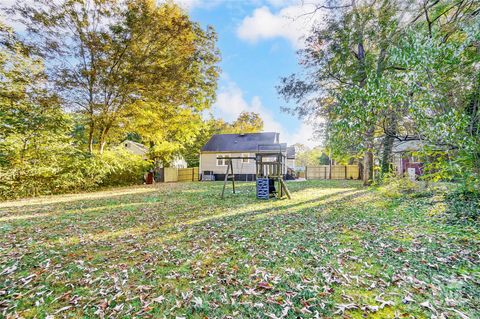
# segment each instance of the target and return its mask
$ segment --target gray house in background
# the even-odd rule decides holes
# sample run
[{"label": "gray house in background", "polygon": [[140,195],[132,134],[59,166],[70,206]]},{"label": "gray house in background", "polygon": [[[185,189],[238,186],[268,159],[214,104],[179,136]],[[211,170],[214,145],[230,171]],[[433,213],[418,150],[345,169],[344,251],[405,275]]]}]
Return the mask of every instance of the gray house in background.
[{"label": "gray house in background", "polygon": [[[142,156],[145,159],[147,159],[148,148],[143,144],[129,140],[124,140],[120,145],[131,153],[133,154]],[[180,155],[175,155],[169,164],[169,167],[180,168],[187,168],[187,163],[184,158]],[[157,161],[156,164],[157,167],[165,167],[161,161]]]},{"label": "gray house in background", "polygon": [[146,158],[146,154],[148,153],[148,148],[144,145],[140,143],[129,140],[124,140],[120,145],[127,150],[133,154],[142,156],[142,157]]},{"label": "gray house in background", "polygon": [[[279,148],[287,157],[287,163],[284,169],[285,174],[289,168],[293,169],[295,166],[295,149],[292,147],[287,147],[287,143],[280,143],[279,138],[280,133],[270,132],[264,132],[260,133],[234,134],[219,134],[212,136],[210,140],[202,147],[200,154],[200,159],[199,170],[202,175],[214,176],[216,180],[223,180],[227,169],[227,162],[229,157],[250,157],[254,158],[259,149],[259,145],[265,145],[278,144]],[[237,159],[232,161],[234,171],[236,180],[251,181],[255,180],[256,172],[256,164],[254,159]]]}]

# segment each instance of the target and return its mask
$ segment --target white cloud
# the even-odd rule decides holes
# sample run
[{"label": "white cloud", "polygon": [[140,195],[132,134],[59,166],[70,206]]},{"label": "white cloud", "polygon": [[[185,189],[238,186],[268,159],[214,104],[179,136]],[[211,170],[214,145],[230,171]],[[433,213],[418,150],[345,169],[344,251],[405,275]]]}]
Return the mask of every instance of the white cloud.
[{"label": "white cloud", "polygon": [[262,103],[260,97],[255,96],[249,101],[245,100],[243,92],[234,82],[227,80],[227,85],[221,89],[217,96],[217,100],[214,106],[215,114],[227,121],[234,121],[242,111],[253,112],[258,113],[264,122],[264,131],[276,132],[280,133],[280,140],[289,144],[300,143],[313,147],[319,144],[319,142],[312,140],[314,131],[311,125],[303,123],[293,132],[286,130],[284,126],[276,120],[271,109],[266,108]]},{"label": "white cloud", "polygon": [[[312,4],[304,4],[302,5],[288,5],[277,12],[272,12],[269,7],[265,6],[255,9],[250,16],[245,17],[237,29],[237,36],[242,39],[252,43],[267,39],[284,38],[288,40],[294,48],[301,48],[306,37],[314,24],[319,22],[321,17],[320,15],[325,13],[320,11],[315,14],[310,14],[316,6]],[[271,0],[271,2],[280,6],[290,1]]]}]

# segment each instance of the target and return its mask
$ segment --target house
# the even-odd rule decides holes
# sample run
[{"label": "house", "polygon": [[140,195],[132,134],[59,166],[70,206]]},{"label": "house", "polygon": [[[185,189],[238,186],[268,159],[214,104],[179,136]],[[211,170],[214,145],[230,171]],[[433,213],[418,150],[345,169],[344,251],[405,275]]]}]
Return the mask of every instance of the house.
[{"label": "house", "polygon": [[219,134],[213,135],[207,143],[202,148],[200,154],[200,166],[199,170],[202,176],[214,176],[215,180],[223,180],[227,169],[228,158],[233,157],[245,157],[241,159],[232,160],[233,169],[235,174],[235,180],[252,181],[256,179],[256,167],[255,154],[260,151],[265,151],[266,146],[270,151],[280,149],[287,159],[286,165],[283,169],[286,174],[289,167],[293,169],[295,165],[295,151],[293,147],[288,148],[286,143],[280,143],[279,138],[279,133],[273,132],[262,132],[260,133],[234,134]]},{"label": "house", "polygon": [[427,147],[431,150],[435,149],[440,152],[444,152],[445,148],[440,145],[436,145],[428,144],[424,141],[417,138],[412,137],[408,137],[404,140],[395,142],[392,149],[394,166],[396,173],[402,176],[407,175],[410,168],[413,174],[413,168],[416,176],[420,176],[424,174],[424,170],[425,162],[431,161],[434,158],[430,157],[420,156],[419,153]]},{"label": "house", "polygon": [[183,156],[179,155],[174,155],[172,161],[171,159],[169,167],[178,168],[187,168],[188,166],[187,162],[186,161]]},{"label": "house", "polygon": [[[123,147],[133,154],[142,156],[145,159],[147,159],[148,148],[144,145],[140,143],[129,140],[124,140],[121,144],[122,148]],[[183,157],[183,156],[179,155],[175,155],[170,163],[169,167],[180,168],[187,168],[187,163]],[[162,161],[157,161],[157,167],[164,167],[163,163],[160,162]]]},{"label": "house", "polygon": [[140,143],[129,140],[124,140],[120,145],[130,152],[136,155],[139,155],[145,158],[146,158],[146,154],[148,153],[148,148],[144,145]]},{"label": "house", "polygon": [[287,162],[287,166],[288,168],[295,169],[296,165],[295,159],[296,151],[294,146],[288,146],[286,150]]}]

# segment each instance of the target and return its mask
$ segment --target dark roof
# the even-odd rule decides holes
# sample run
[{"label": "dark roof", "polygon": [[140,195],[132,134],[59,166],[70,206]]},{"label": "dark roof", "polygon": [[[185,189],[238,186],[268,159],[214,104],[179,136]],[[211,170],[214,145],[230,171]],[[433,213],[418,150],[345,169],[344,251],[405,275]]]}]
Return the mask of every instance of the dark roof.
[{"label": "dark roof", "polygon": [[295,159],[296,151],[295,152],[295,147],[293,146],[288,146],[286,150],[286,154],[288,159]]},{"label": "dark roof", "polygon": [[210,152],[230,152],[228,151],[237,152],[243,151],[256,152],[258,149],[258,145],[267,144],[271,144],[278,143],[278,137],[279,133],[271,132],[263,132],[261,133],[233,134],[219,134],[213,135],[209,141],[202,147],[201,151]]}]

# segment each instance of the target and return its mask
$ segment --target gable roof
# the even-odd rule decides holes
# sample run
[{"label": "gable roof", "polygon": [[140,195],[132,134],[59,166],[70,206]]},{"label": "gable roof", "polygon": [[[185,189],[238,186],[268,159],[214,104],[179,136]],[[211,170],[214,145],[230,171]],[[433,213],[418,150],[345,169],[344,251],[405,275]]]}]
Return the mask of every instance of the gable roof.
[{"label": "gable roof", "polygon": [[120,145],[130,152],[137,155],[141,155],[143,156],[148,153],[148,148],[144,145],[143,144],[128,140],[124,140]]},{"label": "gable roof", "polygon": [[267,144],[274,144],[278,143],[279,133],[273,132],[263,132],[259,133],[235,134],[219,134],[213,135],[207,143],[202,147],[201,152],[239,152],[243,151],[254,152],[258,151],[258,145]]},{"label": "gable roof", "polygon": [[427,149],[438,151],[444,151],[448,149],[445,145],[439,144],[428,143],[427,141],[419,139],[410,138],[400,141],[395,141],[393,145],[392,151],[393,153],[416,152],[421,151]]},{"label": "gable roof", "polygon": [[148,152],[148,148],[143,144],[133,141],[127,139],[123,141],[120,144],[126,147],[128,145],[131,147],[129,148],[135,149],[140,152],[144,152],[144,153]]}]

